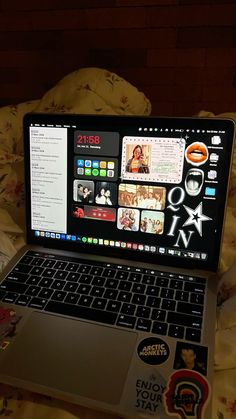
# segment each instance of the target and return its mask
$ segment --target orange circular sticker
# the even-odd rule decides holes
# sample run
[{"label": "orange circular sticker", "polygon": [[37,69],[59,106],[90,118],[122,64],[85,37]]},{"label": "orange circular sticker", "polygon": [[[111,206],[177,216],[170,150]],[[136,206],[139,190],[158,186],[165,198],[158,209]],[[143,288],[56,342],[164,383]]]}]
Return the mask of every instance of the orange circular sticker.
[{"label": "orange circular sticker", "polygon": [[193,165],[198,166],[203,164],[207,161],[208,157],[208,150],[205,144],[201,142],[194,142],[188,146],[185,152],[185,155],[187,162]]}]

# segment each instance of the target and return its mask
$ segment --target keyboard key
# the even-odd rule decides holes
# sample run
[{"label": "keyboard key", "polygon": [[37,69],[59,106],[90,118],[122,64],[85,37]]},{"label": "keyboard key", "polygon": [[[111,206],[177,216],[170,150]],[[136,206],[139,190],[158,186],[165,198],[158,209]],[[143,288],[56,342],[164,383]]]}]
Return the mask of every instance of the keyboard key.
[{"label": "keyboard key", "polygon": [[45,278],[43,277],[39,283],[39,286],[47,288],[48,287],[50,287],[53,281],[53,279],[51,278]]},{"label": "keyboard key", "polygon": [[93,306],[94,308],[104,310],[106,306],[107,302],[107,300],[102,298],[95,298],[92,304],[92,308]]},{"label": "keyboard key", "polygon": [[62,291],[55,291],[52,296],[51,299],[54,300],[59,301],[63,301],[67,294],[66,292]]},{"label": "keyboard key", "polygon": [[39,276],[30,275],[28,281],[27,279],[27,284],[30,285],[38,285],[41,280],[41,277]]},{"label": "keyboard key", "polygon": [[77,290],[77,293],[88,295],[90,293],[91,287],[90,285],[84,284],[80,284]]},{"label": "keyboard key", "polygon": [[79,295],[77,294],[72,293],[68,293],[67,296],[66,296],[64,301],[71,304],[76,304],[79,298]]},{"label": "keyboard key", "polygon": [[78,270],[78,272],[87,274],[88,273],[89,273],[91,269],[91,265],[89,265],[81,264]]},{"label": "keyboard key", "polygon": [[29,274],[22,273],[18,272],[11,272],[11,273],[7,275],[6,279],[11,281],[24,283],[28,280],[29,276]]},{"label": "keyboard key", "polygon": [[146,296],[141,294],[134,294],[131,301],[133,304],[142,305],[144,305],[146,300]]},{"label": "keyboard key", "polygon": [[121,306],[121,302],[115,301],[109,301],[107,306],[107,310],[110,311],[119,312]]},{"label": "keyboard key", "polygon": [[14,267],[13,272],[28,273],[31,271],[32,267],[32,266],[24,264],[18,263],[20,264],[18,264]]},{"label": "keyboard key", "polygon": [[182,339],[184,336],[184,327],[176,325],[172,325],[172,323],[169,327],[168,334],[169,336]]},{"label": "keyboard key", "polygon": [[104,270],[102,275],[106,278],[114,278],[115,274],[116,274],[116,270],[108,268],[104,269]]},{"label": "keyboard key", "polygon": [[166,277],[161,277],[157,276],[155,284],[160,287],[166,287],[166,289],[169,285],[169,279]]},{"label": "keyboard key", "polygon": [[102,297],[104,293],[105,289],[101,287],[92,287],[90,294],[91,295],[95,297]]},{"label": "keyboard key", "polygon": [[121,280],[118,287],[119,290],[127,291],[131,291],[130,290],[132,286],[132,283],[128,281]]},{"label": "keyboard key", "polygon": [[34,285],[30,286],[29,286],[25,293],[26,295],[33,296],[37,296],[39,292],[41,289],[40,287],[36,286],[32,286]]},{"label": "keyboard key", "polygon": [[132,292],[137,293],[144,294],[146,289],[146,285],[137,283],[134,283],[132,288]]},{"label": "keyboard key", "polygon": [[167,323],[157,322],[153,322],[152,333],[163,335],[166,335],[167,334],[167,330],[168,326]]},{"label": "keyboard key", "polygon": [[121,313],[129,315],[133,316],[132,315],[134,314],[136,306],[132,304],[124,303],[123,302],[121,309]]},{"label": "keyboard key", "polygon": [[187,292],[177,290],[175,295],[175,299],[181,301],[185,301],[186,303],[189,299],[189,293]]},{"label": "keyboard key", "polygon": [[65,280],[67,277],[68,276],[68,272],[60,270],[59,270],[55,273],[54,278],[62,280]]},{"label": "keyboard key", "polygon": [[38,295],[38,297],[45,299],[49,299],[53,293],[54,292],[53,289],[45,288],[43,288]]},{"label": "keyboard key", "polygon": [[178,302],[177,305],[177,311],[181,313],[191,314],[193,315],[202,316],[203,314],[203,306],[201,305],[194,304],[182,302]]},{"label": "keyboard key", "polygon": [[54,280],[51,286],[52,289],[61,290],[63,289],[66,283],[66,281],[62,280]]},{"label": "keyboard key", "polygon": [[45,270],[45,268],[36,266],[37,267],[33,267],[31,271],[32,276],[33,275],[37,275],[41,276],[42,275],[44,270]]},{"label": "keyboard key", "polygon": [[91,275],[85,274],[81,274],[80,278],[79,279],[79,283],[88,284],[90,284],[92,282],[93,276]]},{"label": "keyboard key", "polygon": [[57,261],[55,265],[54,266],[55,269],[61,270],[65,270],[67,266],[68,263],[63,261]]},{"label": "keyboard key", "polygon": [[4,302],[10,303],[14,303],[16,300],[18,296],[18,294],[17,293],[9,292],[7,293],[6,293],[2,300]]},{"label": "keyboard key", "polygon": [[42,299],[37,297],[33,297],[28,305],[30,307],[38,309],[43,309],[45,305],[47,302],[47,300],[46,299]]},{"label": "keyboard key", "polygon": [[127,271],[117,271],[115,278],[118,279],[123,280],[128,278],[129,274],[129,272]]},{"label": "keyboard key", "polygon": [[150,317],[151,309],[149,307],[145,307],[139,306],[138,307],[136,311],[136,316],[139,317],[144,318],[148,318]]},{"label": "keyboard key", "polygon": [[170,282],[170,288],[173,288],[177,290],[182,290],[183,286],[183,281],[177,280],[172,279]]},{"label": "keyboard key", "polygon": [[47,268],[51,268],[55,265],[56,261],[55,260],[47,259],[43,262],[42,266]]},{"label": "keyboard key", "polygon": [[188,340],[196,342],[200,342],[201,340],[201,330],[189,328],[186,328],[186,330],[185,339]]},{"label": "keyboard key", "polygon": [[205,285],[201,284],[200,284],[189,282],[186,281],[184,285],[184,290],[190,292],[198,293],[200,294],[204,294],[205,290]]},{"label": "keyboard key", "polygon": [[91,304],[93,300],[93,297],[85,295],[82,295],[79,300],[79,305],[81,305],[89,307]]},{"label": "keyboard key", "polygon": [[118,290],[110,289],[106,289],[104,294],[104,298],[106,298],[111,300],[115,300],[118,294]]},{"label": "keyboard key", "polygon": [[32,264],[35,266],[41,266],[43,264],[44,260],[43,258],[39,258],[35,257],[36,258],[33,258]]},{"label": "keyboard key", "polygon": [[137,330],[149,332],[150,331],[152,322],[149,320],[142,318],[138,318],[137,322],[136,327]]},{"label": "keyboard key", "polygon": [[155,276],[151,275],[143,275],[142,283],[143,283],[147,285],[153,285],[155,284],[155,280],[156,280]]},{"label": "keyboard key", "polygon": [[136,320],[136,318],[131,316],[120,314],[119,316],[116,324],[119,326],[125,327],[128,328],[134,328]]},{"label": "keyboard key", "polygon": [[186,326],[190,328],[195,328],[200,329],[202,325],[202,318],[195,316],[188,315],[179,313],[173,312],[170,311],[167,315],[167,322],[179,325]]},{"label": "keyboard key", "polygon": [[79,278],[80,278],[80,274],[72,272],[70,272],[67,277],[67,280],[70,281],[78,282]]},{"label": "keyboard key", "polygon": [[52,278],[55,274],[57,271],[55,269],[47,268],[44,270],[43,276],[45,277],[49,277]]},{"label": "keyboard key", "polygon": [[119,281],[115,279],[108,278],[105,284],[105,287],[110,288],[114,288],[114,289],[118,287]]},{"label": "keyboard key", "polygon": [[139,273],[134,272],[130,272],[129,279],[128,277],[129,281],[139,283],[141,281],[142,275]]},{"label": "keyboard key", "polygon": [[30,302],[31,298],[31,296],[27,295],[21,295],[19,296],[18,296],[17,300],[16,298],[15,304],[23,306],[29,305],[27,304]]},{"label": "keyboard key", "polygon": [[159,321],[164,322],[166,318],[166,311],[164,310],[154,309],[152,312],[151,320],[155,320]]},{"label": "keyboard key", "polygon": [[2,301],[2,300],[6,294],[6,292],[2,290],[0,290],[0,301]]},{"label": "keyboard key", "polygon": [[25,255],[21,258],[20,262],[27,265],[31,264],[34,259],[32,256]]},{"label": "keyboard key", "polygon": [[98,322],[107,324],[111,324],[111,325],[116,323],[117,315],[116,313],[102,310],[98,310],[93,308],[83,306],[73,305],[67,303],[54,301],[50,300],[46,305],[45,310],[50,312],[57,313],[78,318],[85,319]]},{"label": "keyboard key", "polygon": [[90,274],[99,276],[100,275],[102,274],[103,270],[103,268],[102,267],[94,266],[91,268]]},{"label": "keyboard key", "polygon": [[166,288],[162,288],[160,295],[163,298],[169,299],[173,299],[174,295],[174,290],[172,289]]},{"label": "keyboard key", "polygon": [[118,301],[126,302],[130,302],[132,295],[130,292],[120,291],[117,298]]},{"label": "keyboard key", "polygon": [[160,305],[161,299],[157,297],[148,296],[146,303],[147,306],[149,307],[158,308]]},{"label": "keyboard key", "polygon": [[174,311],[176,306],[176,301],[173,300],[163,299],[161,306],[161,308],[165,310],[169,310]]},{"label": "keyboard key", "polygon": [[4,280],[0,285],[0,289],[5,291],[7,292],[11,292],[21,294],[25,293],[26,289],[29,287],[27,286],[29,285],[20,283]]},{"label": "keyboard key", "polygon": [[147,289],[146,293],[148,294],[146,295],[157,296],[155,297],[159,296],[160,288],[155,286],[148,286]]},{"label": "keyboard key", "polygon": [[92,284],[96,286],[103,286],[105,282],[105,278],[101,276],[95,276],[92,281]]},{"label": "keyboard key", "polygon": [[76,263],[69,262],[66,268],[67,271],[72,272],[76,272],[78,269],[80,265]]},{"label": "keyboard key", "polygon": [[191,293],[190,297],[190,301],[191,303],[202,304],[203,306],[204,300],[204,296],[203,294]]},{"label": "keyboard key", "polygon": [[72,293],[76,292],[77,288],[78,288],[78,284],[75,282],[66,282],[66,284],[64,288],[64,291],[72,292]]}]

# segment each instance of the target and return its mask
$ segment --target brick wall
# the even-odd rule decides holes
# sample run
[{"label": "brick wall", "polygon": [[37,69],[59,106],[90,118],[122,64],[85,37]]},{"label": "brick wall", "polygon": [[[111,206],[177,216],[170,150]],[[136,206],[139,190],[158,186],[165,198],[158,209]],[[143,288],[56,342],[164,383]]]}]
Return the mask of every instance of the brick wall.
[{"label": "brick wall", "polygon": [[236,0],[222,0],[65,0],[0,0],[0,105],[19,102],[40,97],[61,78],[70,72],[82,67],[95,66],[109,69],[119,74],[146,93],[153,105],[153,114],[164,115],[192,115],[203,109],[211,110],[217,113],[228,111],[236,111]]}]

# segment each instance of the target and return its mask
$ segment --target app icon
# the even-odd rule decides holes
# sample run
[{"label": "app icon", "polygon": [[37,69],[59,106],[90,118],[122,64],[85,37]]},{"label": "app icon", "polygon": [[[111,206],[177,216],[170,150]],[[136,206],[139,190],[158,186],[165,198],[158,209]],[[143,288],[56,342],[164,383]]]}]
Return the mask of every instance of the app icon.
[{"label": "app icon", "polygon": [[99,239],[99,245],[103,245],[103,239]]},{"label": "app icon", "polygon": [[108,246],[109,245],[109,241],[108,240],[104,240],[104,245]]},{"label": "app icon", "polygon": [[51,238],[55,238],[55,233],[51,233]]},{"label": "app icon", "polygon": [[121,246],[122,248],[126,248],[126,242],[121,242]]},{"label": "app icon", "polygon": [[107,166],[107,165],[106,161],[100,161],[100,167],[101,169],[105,169]]},{"label": "app icon", "polygon": [[114,162],[109,162],[108,160],[107,167],[109,169],[114,169]]},{"label": "app icon", "polygon": [[221,144],[221,140],[220,136],[215,135],[215,137],[214,135],[211,139],[213,145],[217,145]]},{"label": "app icon", "polygon": [[99,170],[97,169],[92,169],[92,175],[94,176],[98,176],[99,174]]},{"label": "app icon", "polygon": [[88,242],[87,241],[87,237],[83,236],[85,237],[82,237],[83,244],[84,243]]},{"label": "app icon", "polygon": [[120,247],[120,242],[118,241],[116,241],[115,244],[116,247]]},{"label": "app icon", "polygon": [[76,236],[74,235],[72,235],[71,239],[72,241],[76,241]]},{"label": "app icon", "polygon": [[114,247],[115,243],[112,239],[110,242],[110,246]]},{"label": "app icon", "polygon": [[85,171],[85,175],[87,176],[91,176],[91,169],[90,168],[86,168]]},{"label": "app icon", "polygon": [[210,196],[215,196],[216,194],[216,190],[215,188],[207,187],[205,189],[205,195]]},{"label": "app icon", "polygon": [[82,175],[84,174],[84,168],[81,168],[81,167],[77,169],[77,174]]},{"label": "app icon", "polygon": [[60,237],[60,234],[57,233],[56,235],[56,239],[60,239],[61,235]]},{"label": "app icon", "polygon": [[46,232],[45,235],[47,238],[50,237],[50,233],[48,232]]},{"label": "app icon", "polygon": [[90,236],[88,239],[88,243],[92,243],[93,240]]},{"label": "app icon", "polygon": [[77,162],[77,166],[80,167],[84,167],[84,160],[82,159],[78,159]]},{"label": "app icon", "polygon": [[71,235],[66,235],[66,240],[71,240]]},{"label": "app icon", "polygon": [[107,176],[110,177],[114,177],[114,170],[108,170],[107,172]]},{"label": "app icon", "polygon": [[91,160],[85,160],[85,167],[91,167],[92,163]]},{"label": "app icon", "polygon": [[65,240],[65,234],[61,234],[61,239],[64,240]]},{"label": "app icon", "polygon": [[98,244],[98,239],[96,238],[93,239],[93,244]]},{"label": "app icon", "polygon": [[40,232],[39,231],[35,231],[35,236],[38,237],[40,236]]},{"label": "app icon", "polygon": [[215,170],[212,170],[208,171],[207,175],[209,179],[213,180],[217,178],[217,171]]},{"label": "app icon", "polygon": [[219,158],[219,155],[215,153],[211,153],[210,156],[210,161],[214,163],[218,162]]},{"label": "app icon", "polygon": [[106,177],[106,170],[102,169],[101,171],[100,169],[100,176],[102,177]]},{"label": "app icon", "polygon": [[92,162],[92,167],[95,168],[99,168],[99,161],[95,160],[93,161]]}]

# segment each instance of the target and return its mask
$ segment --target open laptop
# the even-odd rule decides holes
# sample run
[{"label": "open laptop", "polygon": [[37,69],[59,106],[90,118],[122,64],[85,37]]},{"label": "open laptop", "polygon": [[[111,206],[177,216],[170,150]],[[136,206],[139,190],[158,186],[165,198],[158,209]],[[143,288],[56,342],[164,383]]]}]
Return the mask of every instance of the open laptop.
[{"label": "open laptop", "polygon": [[153,117],[29,114],[24,117],[26,192],[26,229],[27,245],[5,270],[0,287],[1,306],[0,381],[127,417],[188,418],[210,418],[210,405],[213,364],[217,274],[235,124],[230,120],[187,118],[161,118]]}]

